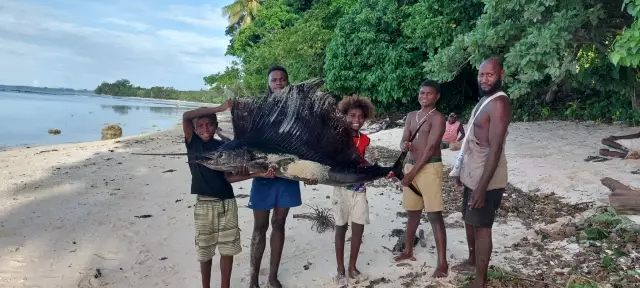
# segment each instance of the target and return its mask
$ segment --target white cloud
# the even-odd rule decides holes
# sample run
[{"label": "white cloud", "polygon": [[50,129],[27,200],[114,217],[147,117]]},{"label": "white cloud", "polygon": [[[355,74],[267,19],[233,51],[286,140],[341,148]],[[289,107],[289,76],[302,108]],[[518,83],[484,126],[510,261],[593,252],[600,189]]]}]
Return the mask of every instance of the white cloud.
[{"label": "white cloud", "polygon": [[129,27],[139,31],[143,31],[148,29],[149,27],[150,26],[140,22],[128,21],[123,19],[117,18],[112,18],[110,17],[108,18],[103,19],[103,22],[108,23],[110,23]]},{"label": "white cloud", "polygon": [[181,5],[171,5],[168,12],[164,14],[164,17],[196,26],[212,29],[226,28],[228,21],[223,15],[221,7],[214,7],[210,5],[205,5],[202,7],[197,7]]},{"label": "white cloud", "polygon": [[[135,18],[118,15],[101,15],[100,11],[86,11],[87,15],[94,23],[82,18],[78,14],[44,7],[3,0],[0,6],[0,61],[5,69],[0,69],[0,78],[3,84],[32,85],[35,78],[43,86],[59,86],[63,83],[73,88],[93,88],[103,81],[113,81],[123,78],[131,80],[134,84],[148,87],[157,85],[170,86],[180,89],[198,89],[204,86],[201,77],[224,70],[232,59],[223,55],[229,40],[224,34],[226,23],[221,15],[218,20],[207,16],[217,9],[210,6],[199,7],[175,6],[154,9],[157,13],[145,14]],[[170,13],[175,21],[180,21],[183,25],[174,25],[166,19],[154,19],[163,11]],[[186,18],[185,13],[190,11],[201,11]],[[185,28],[184,23],[193,25]],[[203,27],[208,30],[198,30]],[[124,19],[137,19],[132,21]]]}]

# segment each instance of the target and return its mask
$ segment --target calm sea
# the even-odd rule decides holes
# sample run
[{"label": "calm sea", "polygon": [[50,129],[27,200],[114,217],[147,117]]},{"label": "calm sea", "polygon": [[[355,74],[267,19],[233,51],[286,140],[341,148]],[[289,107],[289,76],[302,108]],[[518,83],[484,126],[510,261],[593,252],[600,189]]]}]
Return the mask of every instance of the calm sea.
[{"label": "calm sea", "polygon": [[[17,146],[85,142],[101,140],[101,129],[107,124],[119,124],[122,128],[124,136],[134,135],[154,132],[171,127],[179,123],[183,112],[204,105],[197,103],[178,102],[153,99],[146,99],[106,96],[89,94],[83,95],[59,95],[7,92],[0,92],[0,149]],[[48,134],[49,129],[60,129],[62,134],[56,135]]]}]

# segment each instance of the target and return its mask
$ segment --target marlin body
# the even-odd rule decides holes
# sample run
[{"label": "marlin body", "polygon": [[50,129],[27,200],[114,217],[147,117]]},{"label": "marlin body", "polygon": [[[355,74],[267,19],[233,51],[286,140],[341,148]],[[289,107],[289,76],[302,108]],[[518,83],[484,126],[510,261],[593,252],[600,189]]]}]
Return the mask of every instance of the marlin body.
[{"label": "marlin body", "polygon": [[367,166],[353,167],[335,166],[333,167],[316,162],[302,159],[293,155],[288,154],[266,153],[254,150],[245,146],[233,149],[223,149],[202,155],[205,159],[194,161],[211,169],[221,171],[232,172],[243,166],[247,166],[251,173],[261,173],[266,172],[269,168],[273,169],[277,177],[298,181],[315,180],[320,184],[335,186],[357,185],[357,184],[370,182],[385,177],[392,171],[397,175],[402,175],[401,167],[404,160],[404,152],[392,167],[383,167],[377,164]]}]

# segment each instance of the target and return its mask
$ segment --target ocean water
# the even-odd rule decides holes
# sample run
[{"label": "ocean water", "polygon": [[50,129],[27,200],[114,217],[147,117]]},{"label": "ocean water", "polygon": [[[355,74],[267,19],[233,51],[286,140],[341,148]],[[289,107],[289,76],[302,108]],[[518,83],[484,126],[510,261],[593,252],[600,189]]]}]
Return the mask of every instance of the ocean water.
[{"label": "ocean water", "polygon": [[[0,92],[0,148],[94,141],[101,140],[101,129],[109,124],[119,124],[123,131],[123,136],[127,136],[154,132],[169,128],[180,123],[183,112],[203,105],[204,104],[163,100],[108,96],[91,94],[61,95],[12,92]],[[60,129],[62,134],[56,135],[48,134],[49,129]]]}]

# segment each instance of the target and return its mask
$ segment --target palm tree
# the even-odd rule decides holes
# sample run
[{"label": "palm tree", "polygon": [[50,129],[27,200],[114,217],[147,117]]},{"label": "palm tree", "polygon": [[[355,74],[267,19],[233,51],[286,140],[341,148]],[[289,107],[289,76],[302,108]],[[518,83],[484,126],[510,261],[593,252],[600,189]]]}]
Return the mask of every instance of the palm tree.
[{"label": "palm tree", "polygon": [[238,28],[243,28],[250,24],[255,17],[257,11],[260,6],[260,0],[234,0],[234,2],[222,8],[223,14],[228,18],[229,22],[229,26],[235,26]]}]

